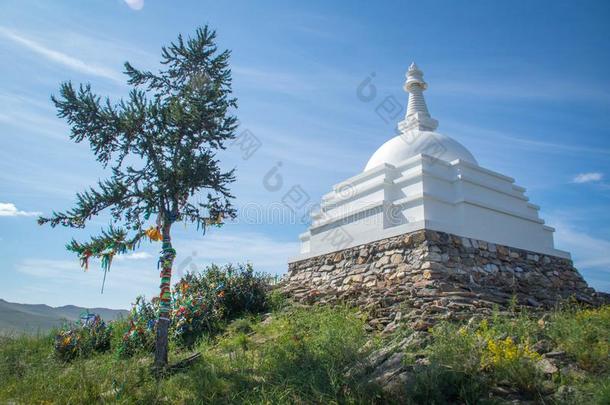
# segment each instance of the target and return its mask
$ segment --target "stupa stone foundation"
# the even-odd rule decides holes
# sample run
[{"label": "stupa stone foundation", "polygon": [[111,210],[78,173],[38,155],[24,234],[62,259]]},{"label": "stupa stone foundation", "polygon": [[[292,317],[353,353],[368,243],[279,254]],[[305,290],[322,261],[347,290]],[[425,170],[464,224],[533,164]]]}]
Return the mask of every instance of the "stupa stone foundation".
[{"label": "stupa stone foundation", "polygon": [[467,319],[475,313],[489,314],[496,308],[504,310],[515,305],[530,307],[534,310],[552,308],[568,298],[594,305],[604,299],[589,287],[569,259],[552,256],[431,230],[421,230],[410,233],[290,263],[288,273],[283,282],[282,289],[297,301],[310,304],[346,304],[358,307],[369,313],[370,327],[392,331],[399,321],[410,323],[414,329],[426,329],[439,319]]}]

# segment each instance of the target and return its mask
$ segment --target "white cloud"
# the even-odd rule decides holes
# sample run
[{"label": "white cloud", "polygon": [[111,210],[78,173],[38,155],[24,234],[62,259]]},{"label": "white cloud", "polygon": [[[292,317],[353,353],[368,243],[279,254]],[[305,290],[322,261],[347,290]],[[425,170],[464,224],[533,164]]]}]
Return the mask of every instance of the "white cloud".
[{"label": "white cloud", "polygon": [[138,252],[135,252],[116,256],[116,260],[139,260],[148,259],[153,257],[150,253],[142,251]]},{"label": "white cloud", "polygon": [[113,70],[100,66],[88,63],[82,60],[50,48],[40,43],[25,37],[4,27],[0,27],[0,35],[42,56],[48,60],[55,62],[78,72],[109,79],[115,81],[121,82],[121,76]]},{"label": "white cloud", "polygon": [[598,172],[590,172],[588,173],[582,173],[575,176],[572,181],[579,184],[585,183],[594,182],[602,180],[603,176],[603,174]]},{"label": "white cloud", "polygon": [[144,6],[144,0],[124,0],[125,2],[131,9],[136,10],[141,10]]},{"label": "white cloud", "polygon": [[0,203],[0,217],[6,217],[29,216],[37,216],[43,214],[40,212],[31,212],[18,210],[14,203]]}]

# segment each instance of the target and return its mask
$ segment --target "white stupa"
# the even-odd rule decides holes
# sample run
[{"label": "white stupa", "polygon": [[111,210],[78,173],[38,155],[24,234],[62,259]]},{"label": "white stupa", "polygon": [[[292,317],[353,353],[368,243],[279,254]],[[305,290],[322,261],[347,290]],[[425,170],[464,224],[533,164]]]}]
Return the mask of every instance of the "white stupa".
[{"label": "white stupa", "polygon": [[331,192],[323,196],[320,211],[312,214],[312,223],[308,230],[300,236],[301,252],[291,262],[423,229],[429,229],[569,259],[569,253],[554,248],[553,236],[554,228],[547,226],[538,214],[539,207],[529,201],[524,188],[516,185],[514,179],[479,166],[474,156],[463,146],[452,138],[435,132],[439,122],[430,116],[423,94],[427,87],[422,71],[413,62],[408,70],[404,87],[409,96],[405,119],[398,124],[400,134],[384,143],[371,157],[362,172],[334,186]]}]

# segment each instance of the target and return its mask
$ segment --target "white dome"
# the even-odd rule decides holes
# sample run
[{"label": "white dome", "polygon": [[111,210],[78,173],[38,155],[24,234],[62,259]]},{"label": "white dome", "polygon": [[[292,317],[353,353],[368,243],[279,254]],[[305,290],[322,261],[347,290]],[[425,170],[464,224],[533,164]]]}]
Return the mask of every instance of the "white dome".
[{"label": "white dome", "polygon": [[420,154],[424,154],[435,157],[444,161],[450,162],[457,159],[478,165],[477,161],[474,157],[466,148],[456,141],[451,138],[436,132],[424,131],[420,131],[416,130],[407,132],[393,138],[383,144],[372,156],[369,160],[364,170],[365,171],[385,163],[393,165],[396,165],[412,157]]}]

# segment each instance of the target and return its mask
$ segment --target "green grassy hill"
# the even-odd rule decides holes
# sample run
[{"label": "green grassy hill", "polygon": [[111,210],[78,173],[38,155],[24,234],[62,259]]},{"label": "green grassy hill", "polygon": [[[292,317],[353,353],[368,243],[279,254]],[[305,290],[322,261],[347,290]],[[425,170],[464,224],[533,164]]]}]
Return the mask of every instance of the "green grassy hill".
[{"label": "green grassy hill", "polygon": [[[80,314],[88,309],[72,305],[57,307],[51,307],[47,305],[43,305],[11,303],[4,300],[0,299],[0,334],[23,333],[32,333],[45,332],[53,328],[60,326],[67,321],[72,322],[78,320]],[[127,315],[128,311],[102,308],[90,308],[89,312],[96,313],[106,320],[114,320],[121,316]]]},{"label": "green grassy hill", "polygon": [[151,372],[152,355],[141,351],[130,358],[121,358],[116,351],[128,324],[123,320],[112,326],[112,347],[109,351],[65,362],[54,356],[52,336],[0,338],[0,403],[67,403],[270,404],[362,404],[385,403],[428,404],[500,404],[504,403],[553,404],[610,404],[610,305],[600,309],[569,309],[545,315],[521,314],[498,314],[486,319],[476,317],[461,323],[442,322],[428,331],[414,331],[402,324],[391,336],[366,331],[364,315],[347,308],[308,308],[288,306],[265,315],[253,315],[230,322],[219,336],[205,337],[188,349],[172,344],[170,362],[175,362],[199,350],[203,355],[198,362],[158,380]]}]

